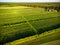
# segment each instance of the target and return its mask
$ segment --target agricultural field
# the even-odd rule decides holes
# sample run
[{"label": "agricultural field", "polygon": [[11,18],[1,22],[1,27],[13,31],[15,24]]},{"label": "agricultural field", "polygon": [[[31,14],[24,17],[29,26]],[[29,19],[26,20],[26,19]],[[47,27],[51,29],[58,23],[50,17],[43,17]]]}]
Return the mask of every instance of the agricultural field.
[{"label": "agricultural field", "polygon": [[[56,42],[57,39],[58,44],[60,44],[59,40],[60,41],[60,36],[59,36],[60,35],[60,28],[57,28],[57,29],[51,30],[52,31],[44,32],[45,33],[39,34],[39,35],[34,35],[34,36],[26,37],[27,38],[19,39],[19,40],[15,40],[16,41],[10,42],[3,45],[43,45],[48,43],[50,43],[50,45],[53,45],[51,43],[53,43],[54,44],[53,42]],[[53,42],[52,42],[53,41]],[[56,44],[56,43],[55,44]]]},{"label": "agricultural field", "polygon": [[[41,43],[43,43],[55,40],[60,40],[60,35],[59,37],[60,33],[60,10],[58,11],[53,9],[53,11],[46,11],[45,8],[34,8],[33,6],[26,6],[26,4],[28,5],[28,3],[24,4],[26,3],[23,4],[25,5],[21,5],[24,3],[20,3],[19,5],[15,3],[14,4],[13,2],[14,6],[10,6],[13,4],[9,3],[0,3],[1,4],[0,7],[0,45],[41,45],[39,44],[43,45],[45,45]],[[52,2],[52,4],[48,3],[53,6],[54,5]],[[45,5],[49,7],[48,4],[45,4]],[[29,5],[33,5],[33,4],[29,3]],[[58,5],[59,8],[59,5],[58,4],[60,3],[56,4],[55,5]],[[35,5],[37,4],[34,4],[34,6]],[[24,42],[27,41],[29,42]],[[51,10],[50,8],[49,10]],[[9,4],[11,5],[8,5]]]}]

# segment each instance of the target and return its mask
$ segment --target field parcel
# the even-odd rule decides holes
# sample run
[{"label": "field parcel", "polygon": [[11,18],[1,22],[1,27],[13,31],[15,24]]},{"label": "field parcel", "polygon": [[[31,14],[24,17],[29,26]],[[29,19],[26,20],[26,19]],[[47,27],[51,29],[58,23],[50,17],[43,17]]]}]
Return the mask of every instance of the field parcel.
[{"label": "field parcel", "polygon": [[[0,44],[2,44],[14,41],[15,40],[24,38],[30,36],[39,34],[50,31],[51,30],[55,30],[53,29],[60,28],[60,14],[59,16],[60,12],[54,12],[56,11],[50,12],[44,10],[46,9],[42,8],[38,8],[24,7],[20,6],[18,7],[0,7]],[[60,39],[58,38],[60,37],[59,35],[57,39]],[[60,29],[57,29],[59,30],[60,30]],[[60,35],[60,33],[58,34]],[[56,32],[56,34],[57,34],[57,33]],[[43,33],[43,35],[44,35],[44,34]],[[39,38],[39,37],[38,36],[38,38]],[[36,42],[36,44],[37,44],[37,43]]]}]

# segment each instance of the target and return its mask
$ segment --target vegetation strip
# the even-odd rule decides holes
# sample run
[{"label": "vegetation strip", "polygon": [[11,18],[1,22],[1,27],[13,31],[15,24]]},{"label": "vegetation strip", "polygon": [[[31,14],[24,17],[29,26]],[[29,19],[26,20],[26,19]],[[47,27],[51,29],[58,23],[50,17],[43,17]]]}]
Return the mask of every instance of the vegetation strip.
[{"label": "vegetation strip", "polygon": [[22,8],[32,8],[32,7],[20,6],[17,6],[13,7],[0,7],[0,9],[16,9],[19,8],[17,9]]},{"label": "vegetation strip", "polygon": [[[0,27],[3,26],[8,26],[17,24],[26,23],[27,21],[22,21],[22,22],[11,23],[0,25]],[[28,23],[29,22],[35,21],[44,20],[56,18],[60,18],[60,16],[56,17],[53,17],[41,19],[29,20],[28,19]]]}]

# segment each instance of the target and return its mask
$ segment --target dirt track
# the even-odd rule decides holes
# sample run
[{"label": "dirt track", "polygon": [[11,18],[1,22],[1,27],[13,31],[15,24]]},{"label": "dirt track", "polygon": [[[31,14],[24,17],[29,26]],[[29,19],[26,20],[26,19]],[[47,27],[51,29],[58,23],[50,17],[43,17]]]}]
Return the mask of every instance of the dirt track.
[{"label": "dirt track", "polygon": [[60,45],[60,40],[55,40],[53,41],[41,44],[39,45]]}]

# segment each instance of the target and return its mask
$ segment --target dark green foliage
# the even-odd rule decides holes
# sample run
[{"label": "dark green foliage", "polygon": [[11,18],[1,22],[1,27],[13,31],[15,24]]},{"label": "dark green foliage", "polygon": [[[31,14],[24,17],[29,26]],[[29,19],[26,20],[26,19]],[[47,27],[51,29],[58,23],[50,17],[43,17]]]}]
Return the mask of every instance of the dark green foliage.
[{"label": "dark green foliage", "polygon": [[13,40],[17,40],[18,39],[23,38],[37,34],[31,29],[25,29],[25,31],[17,31],[17,32],[4,35],[3,38],[0,37],[2,40],[0,40],[0,44],[1,44],[13,41]]},{"label": "dark green foliage", "polygon": [[59,6],[60,3],[11,3],[13,2],[9,3],[5,2],[4,4],[4,2],[0,2],[0,6],[13,6],[11,7],[16,6],[23,6],[34,7],[40,7],[40,4],[43,8],[43,4],[45,6]]},{"label": "dark green foliage", "polygon": [[42,34],[41,33],[49,31],[60,27],[60,24],[57,24],[50,27],[42,28],[36,31],[38,31],[38,34]]}]

